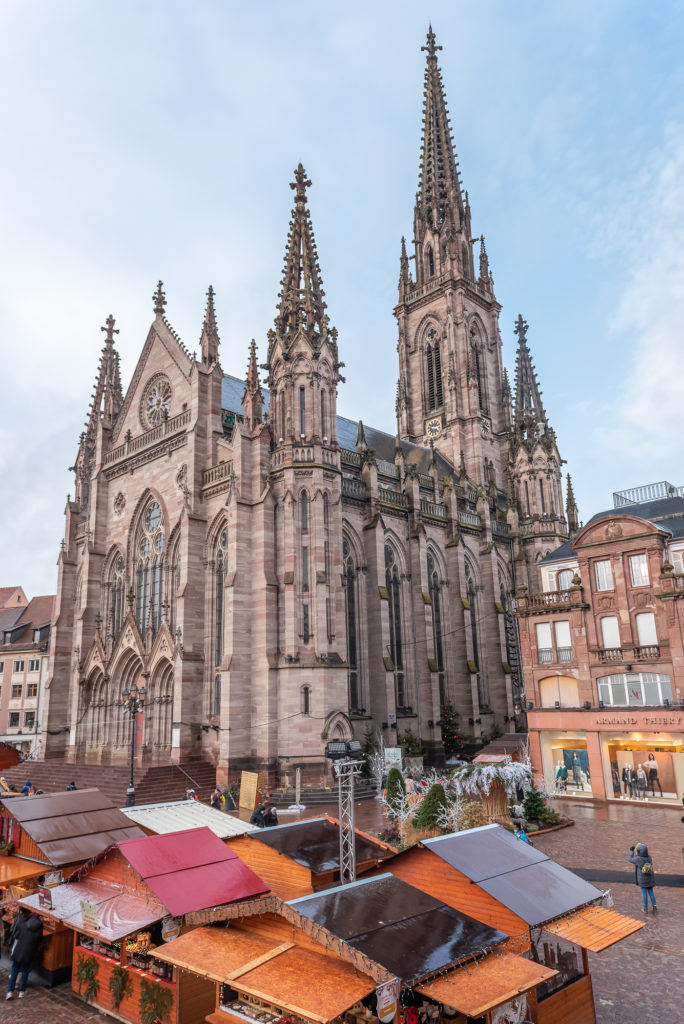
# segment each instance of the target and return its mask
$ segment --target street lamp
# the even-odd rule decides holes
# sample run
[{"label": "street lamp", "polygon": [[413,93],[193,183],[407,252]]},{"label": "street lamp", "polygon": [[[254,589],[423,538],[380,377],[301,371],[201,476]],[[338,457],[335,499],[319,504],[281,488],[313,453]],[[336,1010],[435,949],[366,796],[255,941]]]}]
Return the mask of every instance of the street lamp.
[{"label": "street lamp", "polygon": [[127,789],[125,807],[135,806],[134,766],[136,743],[136,732],[137,714],[143,713],[146,694],[146,690],[144,686],[139,689],[136,684],[132,683],[130,689],[124,689],[122,695],[124,699],[123,710],[131,715],[131,742],[129,783]]}]

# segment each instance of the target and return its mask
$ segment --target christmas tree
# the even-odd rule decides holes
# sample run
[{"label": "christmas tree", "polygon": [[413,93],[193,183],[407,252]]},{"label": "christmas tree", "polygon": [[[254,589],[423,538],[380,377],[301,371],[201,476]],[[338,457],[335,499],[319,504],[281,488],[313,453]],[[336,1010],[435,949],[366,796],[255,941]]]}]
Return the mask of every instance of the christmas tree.
[{"label": "christmas tree", "polygon": [[433,828],[438,826],[438,822],[440,810],[448,806],[447,798],[442,785],[436,782],[428,791],[417,813],[413,819],[413,826],[417,829]]},{"label": "christmas tree", "polygon": [[402,799],[406,794],[406,788],[404,779],[399,769],[393,766],[388,773],[386,791],[386,799],[388,818],[392,821],[395,816],[392,812],[392,808],[399,805]]}]

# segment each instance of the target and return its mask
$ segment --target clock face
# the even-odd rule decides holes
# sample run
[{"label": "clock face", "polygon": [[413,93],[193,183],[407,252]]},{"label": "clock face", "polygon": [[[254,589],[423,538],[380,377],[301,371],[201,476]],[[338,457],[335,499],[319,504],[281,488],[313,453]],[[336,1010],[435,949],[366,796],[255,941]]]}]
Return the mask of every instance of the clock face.
[{"label": "clock face", "polygon": [[442,426],[440,417],[434,417],[426,422],[425,428],[427,436],[434,439],[434,438],[438,437],[441,432]]},{"label": "clock face", "polygon": [[488,417],[483,417],[481,421],[481,433],[483,437],[487,437],[491,436],[491,421]]}]

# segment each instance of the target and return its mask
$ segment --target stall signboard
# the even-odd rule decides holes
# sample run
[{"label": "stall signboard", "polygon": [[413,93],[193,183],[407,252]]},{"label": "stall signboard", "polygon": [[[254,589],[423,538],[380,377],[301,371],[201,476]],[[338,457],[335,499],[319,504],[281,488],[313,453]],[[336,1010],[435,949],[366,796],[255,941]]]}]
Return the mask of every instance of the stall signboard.
[{"label": "stall signboard", "polygon": [[181,931],[182,919],[169,915],[162,919],[162,937],[165,942],[171,941],[179,936]]},{"label": "stall signboard", "polygon": [[254,810],[256,806],[257,792],[259,780],[259,773],[242,771],[241,776],[239,803],[239,807],[245,809]]},{"label": "stall signboard", "polygon": [[38,893],[39,907],[45,909],[53,909],[52,895],[50,889],[45,886],[40,886],[38,889]]},{"label": "stall signboard", "polygon": [[384,749],[385,765],[390,768],[393,767],[398,767],[400,770],[402,766],[402,758],[401,747],[385,747]]},{"label": "stall signboard", "polygon": [[99,932],[99,923],[97,910],[97,906],[93,903],[87,900],[80,900],[82,923],[84,928],[90,931]]},{"label": "stall signboard", "polygon": [[378,1019],[386,1024],[394,1019],[398,1008],[398,982],[395,978],[395,980],[376,987],[377,1013]]}]

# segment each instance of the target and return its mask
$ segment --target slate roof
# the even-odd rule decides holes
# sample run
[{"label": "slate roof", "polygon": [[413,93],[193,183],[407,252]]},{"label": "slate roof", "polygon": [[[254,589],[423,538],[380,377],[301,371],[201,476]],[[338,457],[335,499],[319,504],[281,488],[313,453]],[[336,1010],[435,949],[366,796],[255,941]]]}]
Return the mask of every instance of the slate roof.
[{"label": "slate roof", "polygon": [[[626,516],[635,517],[648,521],[668,534],[672,540],[684,538],[684,497],[670,497],[646,502],[640,502],[618,508],[612,508],[595,514],[584,527],[603,519],[610,519]],[[541,564],[576,558],[576,552],[570,539],[541,560]]]},{"label": "slate roof", "polygon": [[[37,647],[38,643],[34,644],[32,630],[50,624],[52,617],[55,595],[47,595],[33,598],[27,605],[20,608],[5,609],[0,611],[0,630],[5,631],[11,629],[16,633],[11,644],[2,644],[4,648],[20,647],[25,649],[29,647]],[[14,620],[3,625],[4,616],[9,616],[18,612]]]},{"label": "slate roof", "polygon": [[[2,609],[7,601],[11,599],[21,588],[17,586],[15,587],[0,587],[0,609]],[[26,606],[22,605],[19,608],[20,612]]]},{"label": "slate roof", "polygon": [[506,940],[506,934],[479,922],[390,874],[383,874],[368,880],[363,880],[289,901],[295,910],[343,940],[406,982],[422,978]]},{"label": "slate roof", "polygon": [[[315,873],[338,870],[339,866],[340,843],[339,826],[326,818],[322,817],[285,824],[281,826],[259,829],[250,834],[250,838],[258,841]],[[378,861],[393,855],[394,851],[357,833],[355,839],[356,859],[358,863],[374,860]]]},{"label": "slate roof", "polygon": [[[368,447],[374,451],[377,457],[394,464],[396,439],[394,435],[364,424],[364,430]],[[242,414],[242,399],[245,387],[245,381],[225,374],[222,383],[222,408],[235,413]],[[428,474],[431,455],[431,449],[403,440],[400,442],[405,461],[416,465],[419,473]],[[358,422],[341,416],[337,416],[337,434],[339,446],[356,452]],[[439,453],[435,453],[439,476],[453,474],[454,468]],[[268,412],[270,395],[268,390],[262,386],[261,390],[264,401],[264,411]]]},{"label": "slate roof", "polygon": [[602,895],[601,891],[572,872],[558,864],[542,852],[520,841],[500,825],[493,824],[423,841],[422,845],[455,868],[531,926],[535,926],[599,899]]}]

